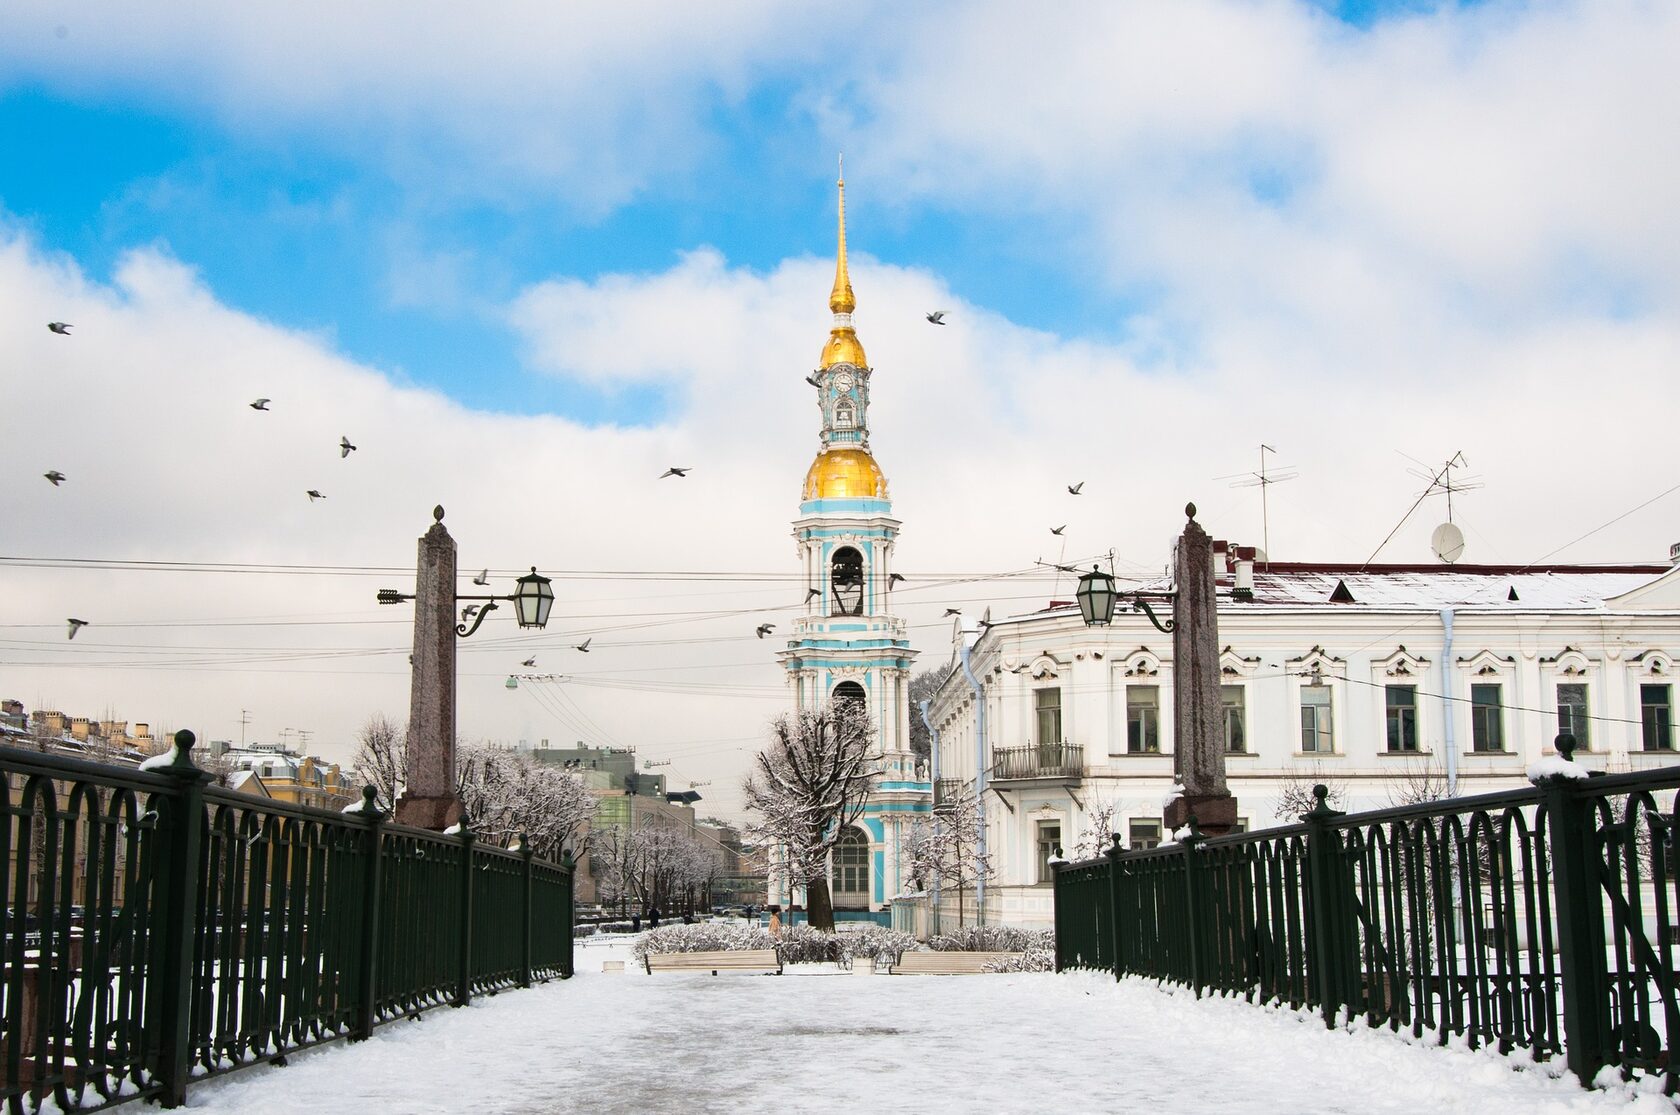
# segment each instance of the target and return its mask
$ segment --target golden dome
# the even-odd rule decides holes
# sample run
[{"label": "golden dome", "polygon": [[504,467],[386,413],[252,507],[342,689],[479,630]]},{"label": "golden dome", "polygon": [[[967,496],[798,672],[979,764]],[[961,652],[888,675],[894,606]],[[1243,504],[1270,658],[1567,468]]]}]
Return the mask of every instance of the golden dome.
[{"label": "golden dome", "polygon": [[826,369],[842,363],[853,365],[860,368],[867,367],[867,357],[853,329],[837,327],[833,330],[823,350],[819,367]]},{"label": "golden dome", "polygon": [[804,485],[803,500],[860,498],[889,499],[886,479],[868,451],[854,448],[829,449],[819,453],[809,470]]}]

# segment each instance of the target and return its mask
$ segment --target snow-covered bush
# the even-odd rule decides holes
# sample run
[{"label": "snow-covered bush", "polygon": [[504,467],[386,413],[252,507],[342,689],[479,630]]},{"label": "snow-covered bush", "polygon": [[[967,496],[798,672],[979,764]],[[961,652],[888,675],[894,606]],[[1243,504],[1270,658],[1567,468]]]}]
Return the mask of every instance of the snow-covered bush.
[{"label": "snow-covered bush", "polygon": [[840,962],[845,956],[840,935],[799,924],[784,927],[777,943],[783,964]]},{"label": "snow-covered bush", "polygon": [[770,948],[775,944],[767,932],[747,922],[720,923],[671,924],[648,930],[633,947],[633,957],[643,962],[648,954],[746,950]]},{"label": "snow-covered bush", "polygon": [[576,939],[592,936],[597,933],[597,927],[593,924],[579,924],[573,926],[573,938]]},{"label": "snow-covered bush", "polygon": [[888,963],[898,963],[904,951],[917,949],[919,944],[913,935],[888,928],[871,925],[862,930],[838,935],[846,958],[854,961],[859,957],[870,959],[883,959]]},{"label": "snow-covered bush", "polygon": [[1032,946],[1020,955],[987,962],[984,966],[984,971],[997,973],[1014,972],[1046,972],[1054,970],[1054,955],[1052,950]]},{"label": "snow-covered bush", "polygon": [[950,933],[937,935],[929,940],[929,947],[935,951],[977,951],[1022,952],[1033,950],[1054,950],[1054,930],[1035,930],[1006,926],[967,926]]}]

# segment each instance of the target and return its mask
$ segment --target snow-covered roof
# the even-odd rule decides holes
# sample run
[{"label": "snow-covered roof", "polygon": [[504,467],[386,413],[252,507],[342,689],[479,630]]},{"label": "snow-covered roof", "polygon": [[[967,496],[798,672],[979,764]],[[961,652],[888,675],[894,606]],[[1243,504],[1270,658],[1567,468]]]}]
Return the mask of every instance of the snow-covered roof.
[{"label": "snow-covered roof", "polygon": [[[1595,610],[1603,607],[1606,601],[1643,586],[1670,571],[1667,566],[1611,567],[1394,566],[1319,566],[1273,563],[1269,569],[1255,567],[1253,603],[1280,605],[1320,605],[1343,608],[1361,606],[1437,610],[1448,607],[1497,607],[1518,610]],[[1339,583],[1353,600],[1333,601]],[[1230,590],[1230,576],[1220,576],[1221,596]]]}]

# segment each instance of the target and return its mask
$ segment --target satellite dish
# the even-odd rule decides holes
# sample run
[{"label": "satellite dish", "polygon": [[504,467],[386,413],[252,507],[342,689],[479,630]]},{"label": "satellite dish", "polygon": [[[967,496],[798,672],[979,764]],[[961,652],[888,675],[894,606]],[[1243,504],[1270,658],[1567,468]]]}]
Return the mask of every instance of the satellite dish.
[{"label": "satellite dish", "polygon": [[1453,564],[1462,554],[1465,547],[1465,541],[1461,530],[1454,523],[1448,522],[1440,525],[1435,529],[1431,537],[1431,548],[1437,558],[1444,563]]}]

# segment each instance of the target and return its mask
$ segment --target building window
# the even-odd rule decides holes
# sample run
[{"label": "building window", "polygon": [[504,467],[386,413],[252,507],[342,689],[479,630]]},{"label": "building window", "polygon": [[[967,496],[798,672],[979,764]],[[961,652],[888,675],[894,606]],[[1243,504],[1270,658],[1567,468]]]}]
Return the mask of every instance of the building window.
[{"label": "building window", "polygon": [[1051,857],[1060,854],[1061,844],[1061,831],[1060,820],[1055,821],[1040,821],[1036,823],[1037,838],[1036,842],[1038,870],[1038,882],[1047,884],[1053,881],[1053,873],[1050,866]]},{"label": "building window", "polygon": [[1128,686],[1126,690],[1127,712],[1127,749],[1129,753],[1158,753],[1160,749],[1159,743],[1158,708],[1158,686]]},{"label": "building window", "polygon": [[1129,825],[1129,848],[1133,850],[1156,848],[1161,842],[1161,822],[1157,820],[1130,820]]},{"label": "building window", "polygon": [[846,546],[835,551],[831,563],[832,615],[861,615],[863,611],[863,564],[861,554],[854,547]]},{"label": "building window", "polygon": [[1301,687],[1301,750],[1305,753],[1329,753],[1334,751],[1334,742],[1332,724],[1332,698],[1330,686],[1325,685],[1309,685]]},{"label": "building window", "polygon": [[1386,690],[1386,728],[1387,748],[1388,752],[1415,752],[1419,750],[1417,728],[1416,687],[1409,685],[1387,685]]},{"label": "building window", "polygon": [[1472,746],[1475,752],[1504,752],[1501,687],[1497,684],[1473,684],[1471,688]]},{"label": "building window", "polygon": [[1061,689],[1057,687],[1037,689],[1034,694],[1037,734],[1037,743],[1041,748],[1059,745],[1063,738],[1062,730]]},{"label": "building window", "polygon": [[1671,689],[1669,684],[1642,684],[1640,688],[1643,748],[1649,751],[1673,749]]},{"label": "building window", "polygon": [[1556,686],[1558,717],[1558,734],[1568,734],[1573,736],[1578,750],[1590,750],[1590,732],[1588,712],[1588,686],[1583,683],[1564,683]]},{"label": "building window", "polygon": [[837,902],[843,895],[849,897],[855,905],[859,901],[867,902],[868,882],[868,840],[865,834],[855,827],[850,827],[840,838],[833,853],[835,892]]},{"label": "building window", "polygon": [[1228,753],[1246,753],[1246,741],[1245,687],[1241,685],[1221,685],[1221,692],[1224,720],[1224,736],[1225,748]]},{"label": "building window", "polygon": [[850,429],[854,424],[854,413],[853,408],[849,402],[844,401],[837,405],[835,413],[836,417],[835,423],[837,429]]}]

